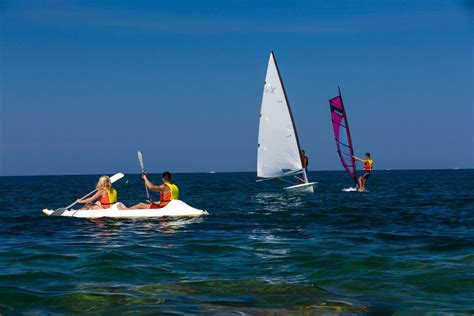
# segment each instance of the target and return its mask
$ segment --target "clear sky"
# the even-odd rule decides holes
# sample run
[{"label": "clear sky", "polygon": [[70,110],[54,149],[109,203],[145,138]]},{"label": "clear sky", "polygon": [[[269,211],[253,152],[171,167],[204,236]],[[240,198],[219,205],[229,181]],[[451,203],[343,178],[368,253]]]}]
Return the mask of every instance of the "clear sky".
[{"label": "clear sky", "polygon": [[464,0],[334,1],[179,0],[153,1],[13,1],[1,1],[0,50],[1,58],[0,175],[87,174],[93,173],[140,172],[135,151],[141,148],[148,171],[158,172],[168,169],[175,172],[222,171],[256,171],[256,152],[259,111],[269,52],[274,49],[280,67],[296,123],[301,144],[310,157],[310,170],[341,170],[332,133],[328,100],[337,94],[337,85],[341,86],[349,118],[356,153],[372,152],[376,168],[392,169],[473,167],[473,85],[473,2]]}]

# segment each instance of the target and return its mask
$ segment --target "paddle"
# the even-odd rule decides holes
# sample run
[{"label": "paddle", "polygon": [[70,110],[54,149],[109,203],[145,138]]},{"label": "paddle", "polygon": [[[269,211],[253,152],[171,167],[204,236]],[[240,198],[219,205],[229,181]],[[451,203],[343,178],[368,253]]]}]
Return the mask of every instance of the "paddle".
[{"label": "paddle", "polygon": [[[77,204],[77,202],[75,202],[64,208],[60,208],[56,209],[53,213],[50,214],[50,216],[59,216],[61,215],[70,208]],[[120,179],[124,177],[124,174],[122,173],[118,173],[109,178],[112,184],[113,183]],[[82,197],[81,200],[84,199],[93,194],[98,190],[96,189],[95,189]]]},{"label": "paddle", "polygon": [[[139,150],[138,152],[138,160],[141,167],[142,176],[144,174],[145,174],[144,170],[144,166],[142,154]],[[145,182],[145,187],[147,196],[147,200],[150,201],[151,201],[147,185]]]}]

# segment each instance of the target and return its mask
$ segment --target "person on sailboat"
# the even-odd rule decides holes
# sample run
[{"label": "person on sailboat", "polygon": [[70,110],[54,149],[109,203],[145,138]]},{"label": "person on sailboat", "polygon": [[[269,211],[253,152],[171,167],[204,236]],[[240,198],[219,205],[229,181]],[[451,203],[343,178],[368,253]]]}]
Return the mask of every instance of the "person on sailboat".
[{"label": "person on sailboat", "polygon": [[[308,158],[305,154],[305,152],[302,148],[300,151],[300,156],[302,164],[303,169],[307,172],[307,167],[309,163],[309,159]],[[306,182],[302,179],[297,177],[298,182],[296,183],[301,184]]]},{"label": "person on sailboat", "polygon": [[364,163],[364,172],[363,176],[359,177],[359,192],[364,192],[366,183],[371,173],[373,164],[373,160],[371,158],[370,153],[366,152],[365,157],[367,159],[362,159],[353,155],[352,157],[358,161]]},{"label": "person on sailboat", "polygon": [[80,209],[86,210],[101,209],[105,209],[110,207],[117,202],[117,192],[112,186],[111,181],[109,177],[104,175],[100,177],[98,182],[96,186],[97,192],[91,197],[84,199],[77,199],[76,202],[81,203],[87,204]]},{"label": "person on sailboat", "polygon": [[157,202],[150,201],[150,203],[140,203],[127,209],[156,209],[165,207],[171,200],[179,199],[179,190],[177,186],[171,182],[172,176],[170,172],[167,171],[162,174],[162,180],[163,184],[159,185],[155,185],[148,180],[146,174],[143,174],[142,177],[145,183],[149,190],[161,193],[160,194],[160,200]]},{"label": "person on sailboat", "polygon": [[309,159],[308,158],[305,154],[305,150],[302,149],[300,152],[302,164],[303,170],[304,168],[307,172],[307,167],[309,163]]}]

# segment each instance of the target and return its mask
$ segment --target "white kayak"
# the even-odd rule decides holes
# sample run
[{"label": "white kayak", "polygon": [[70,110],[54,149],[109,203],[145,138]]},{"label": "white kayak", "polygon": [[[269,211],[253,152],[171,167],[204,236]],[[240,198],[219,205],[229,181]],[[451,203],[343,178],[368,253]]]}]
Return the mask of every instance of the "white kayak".
[{"label": "white kayak", "polygon": [[[204,215],[209,215],[207,211],[194,208],[182,201],[178,200],[173,200],[161,209],[138,209],[120,210],[116,207],[118,203],[107,209],[87,210],[76,210],[72,209],[64,212],[59,216],[85,218],[99,218],[103,217],[118,218],[130,218],[175,217],[196,217]],[[52,214],[55,210],[45,209],[42,211],[48,216]]]}]

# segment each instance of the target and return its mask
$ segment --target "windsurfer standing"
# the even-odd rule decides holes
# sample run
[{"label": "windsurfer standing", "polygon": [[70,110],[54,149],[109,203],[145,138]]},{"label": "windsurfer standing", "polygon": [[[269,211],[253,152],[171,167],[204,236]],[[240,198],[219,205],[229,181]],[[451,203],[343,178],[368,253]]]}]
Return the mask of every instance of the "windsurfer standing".
[{"label": "windsurfer standing", "polygon": [[365,191],[365,187],[367,180],[370,176],[373,164],[373,160],[371,158],[370,153],[366,152],[365,157],[367,159],[362,159],[353,155],[352,157],[358,161],[362,163],[364,163],[364,174],[360,177],[359,178],[359,192],[363,192]]}]

